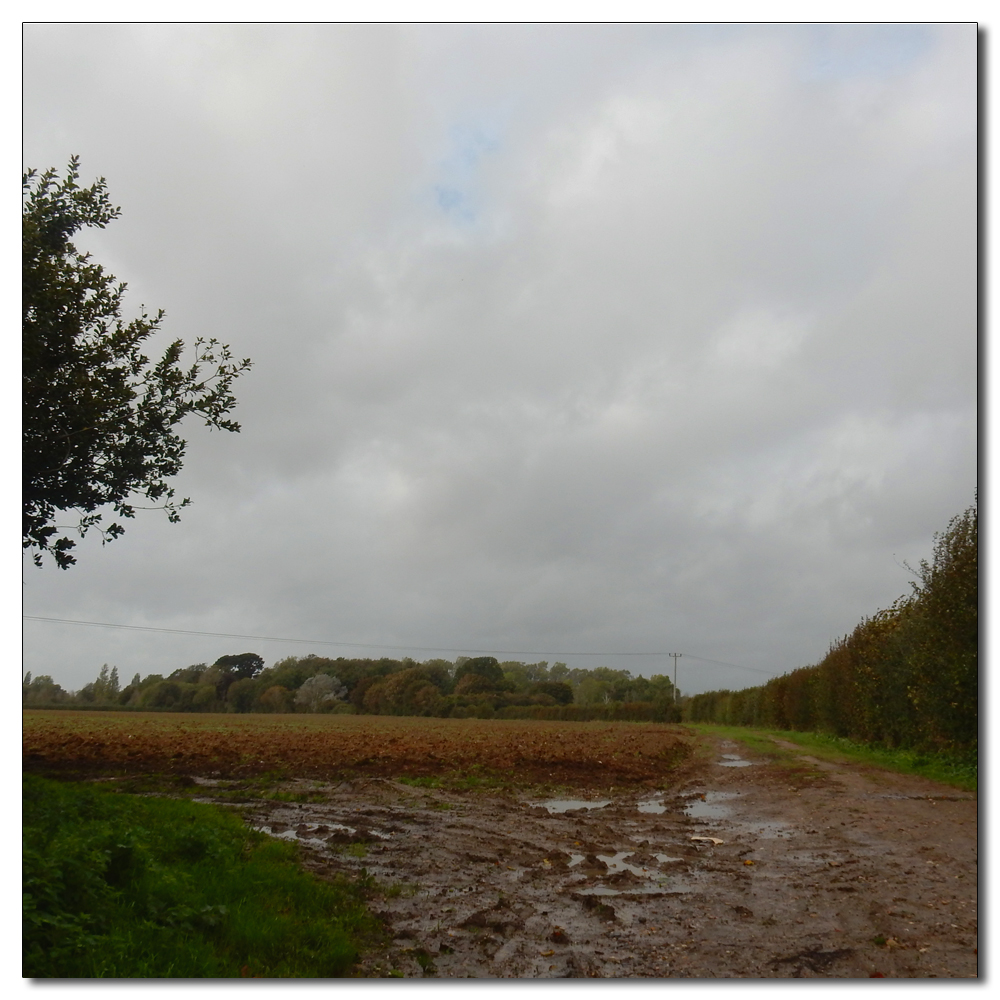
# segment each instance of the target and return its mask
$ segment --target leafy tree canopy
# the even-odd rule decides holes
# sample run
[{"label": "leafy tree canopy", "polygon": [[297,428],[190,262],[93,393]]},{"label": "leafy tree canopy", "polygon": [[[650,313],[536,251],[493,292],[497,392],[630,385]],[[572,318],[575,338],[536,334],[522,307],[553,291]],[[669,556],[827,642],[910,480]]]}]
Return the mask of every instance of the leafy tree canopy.
[{"label": "leafy tree canopy", "polygon": [[552,697],[556,703],[565,705],[573,703],[574,698],[574,692],[571,685],[563,681],[540,681],[533,684],[529,689],[530,694],[543,694]]},{"label": "leafy tree canopy", "polygon": [[485,679],[494,685],[502,684],[504,677],[504,673],[496,658],[491,656],[483,656],[466,659],[458,665],[453,678],[457,682],[467,675],[471,674]]},{"label": "leafy tree canopy", "polygon": [[226,655],[216,659],[214,666],[222,668],[229,673],[240,679],[249,679],[254,677],[264,669],[265,663],[262,657],[258,654],[249,652],[240,654]]},{"label": "leafy tree canopy", "polygon": [[[196,339],[190,366],[182,367],[183,341],[175,340],[155,364],[142,352],[143,343],[160,329],[163,311],[124,322],[121,316],[125,286],[74,245],[71,238],[85,227],[103,228],[121,213],[111,204],[103,177],[88,188],[79,188],[79,159],[73,156],[62,180],[54,170],[26,172],[22,179],[23,544],[38,566],[47,551],[64,570],[76,561],[70,551],[76,542],[57,533],[71,526],[81,536],[96,526],[107,543],[125,531],[117,521],[102,529],[100,508],[109,506],[124,519],[135,516],[134,498],[144,497],[176,523],[189,498],[176,502],[167,480],[179,473],[187,444],[174,430],[184,417],[194,413],[210,427],[238,433],[240,425],[227,417],[237,403],[231,391],[234,380],[251,366],[250,360],[234,361],[229,347],[213,339]],[[72,526],[56,524],[58,511],[72,512],[78,523]]]},{"label": "leafy tree canopy", "polygon": [[337,678],[327,674],[317,674],[304,682],[295,695],[295,703],[310,712],[317,712],[323,707],[346,697],[347,689]]}]

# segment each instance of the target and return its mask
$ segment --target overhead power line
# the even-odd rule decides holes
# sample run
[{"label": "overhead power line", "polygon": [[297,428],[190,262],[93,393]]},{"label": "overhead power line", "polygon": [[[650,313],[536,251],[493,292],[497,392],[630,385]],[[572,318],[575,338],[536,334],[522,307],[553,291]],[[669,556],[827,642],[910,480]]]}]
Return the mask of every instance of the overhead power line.
[{"label": "overhead power line", "polygon": [[[403,646],[380,643],[361,643],[341,641],[255,635],[237,633],[176,629],[150,626],[141,626],[27,615],[22,615],[23,620],[156,633],[245,639],[259,641],[278,642],[398,651],[443,652],[463,654],[474,653],[491,655],[556,656],[593,656],[604,657],[627,656],[645,657],[666,656],[671,654],[656,652],[565,652],[485,649],[473,647],[458,648],[438,646],[428,647],[411,645]],[[693,659],[764,673],[770,672],[686,654]]]},{"label": "overhead power line", "polygon": [[777,671],[764,670],[760,668],[754,668],[742,665],[700,657],[693,654],[688,653],[684,655],[691,659],[718,665],[733,667],[739,669],[746,670],[773,676],[777,675]]}]

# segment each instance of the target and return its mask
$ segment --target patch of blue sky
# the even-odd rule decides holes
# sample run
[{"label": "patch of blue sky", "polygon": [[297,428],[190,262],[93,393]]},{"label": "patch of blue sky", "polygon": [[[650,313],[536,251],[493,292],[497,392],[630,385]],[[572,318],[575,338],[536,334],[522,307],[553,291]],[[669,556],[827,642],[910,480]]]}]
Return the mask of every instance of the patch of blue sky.
[{"label": "patch of blue sky", "polygon": [[921,24],[860,24],[856,25],[814,25],[808,27],[809,41],[801,74],[805,79],[836,81],[862,77],[884,79],[908,72],[935,46],[935,26]]},{"label": "patch of blue sky", "polygon": [[454,222],[466,225],[474,224],[480,216],[482,191],[480,169],[484,158],[500,149],[499,127],[484,123],[471,125],[455,125],[449,131],[447,152],[438,165],[438,177],[431,186],[435,202],[439,209]]}]

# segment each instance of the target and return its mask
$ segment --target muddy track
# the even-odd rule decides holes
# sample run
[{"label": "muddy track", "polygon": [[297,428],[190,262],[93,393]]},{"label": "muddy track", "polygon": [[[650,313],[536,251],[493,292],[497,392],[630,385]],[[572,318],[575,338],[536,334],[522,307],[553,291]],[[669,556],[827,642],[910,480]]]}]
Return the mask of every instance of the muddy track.
[{"label": "muddy track", "polygon": [[[774,756],[678,727],[612,725],[460,724],[466,720],[319,719],[305,723],[238,717],[236,722],[160,717],[145,721],[64,713],[25,713],[25,768],[76,778],[152,774],[199,787],[199,798],[239,805],[252,825],[301,844],[305,864],[319,875],[369,873],[381,887],[371,902],[388,929],[391,945],[362,958],[361,976],[739,978],[975,977],[977,973],[977,798],[922,779],[844,763],[821,763],[791,744],[775,743]],[[527,793],[445,790],[396,781],[394,775],[443,774],[485,760],[530,779],[562,783],[565,798],[555,803]],[[263,800],[253,781],[276,767],[287,775]]]},{"label": "muddy track", "polygon": [[977,804],[974,797],[918,778],[816,761],[788,744],[800,766],[791,770],[719,740],[690,765],[674,792],[581,793],[581,800],[609,804],[580,809],[528,799],[422,789],[384,779],[341,784],[320,804],[267,804],[250,807],[251,823],[303,843],[310,867],[318,873],[365,870],[396,890],[376,904],[393,935],[392,947],[364,959],[362,975],[466,977],[656,977],[765,978],[973,977],[977,975]]}]

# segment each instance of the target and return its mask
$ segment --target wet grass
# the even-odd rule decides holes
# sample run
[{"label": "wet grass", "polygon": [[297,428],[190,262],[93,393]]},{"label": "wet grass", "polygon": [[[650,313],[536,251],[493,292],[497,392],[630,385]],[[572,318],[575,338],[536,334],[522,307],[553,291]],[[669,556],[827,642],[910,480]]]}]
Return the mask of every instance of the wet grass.
[{"label": "wet grass", "polygon": [[814,757],[834,762],[847,762],[865,765],[903,774],[918,775],[966,791],[978,791],[978,760],[974,757],[937,752],[887,748],[862,744],[844,738],[826,734],[794,731],[763,730],[740,727],[689,723],[690,728],[698,732],[734,740],[776,761],[793,766],[797,756],[795,752],[776,746],[771,737],[775,737],[797,745]]},{"label": "wet grass", "polygon": [[272,801],[294,803],[317,803],[326,801],[327,796],[321,793],[315,792],[289,792],[278,790],[272,790],[260,794],[260,798]]},{"label": "wet grass", "polygon": [[387,885],[382,888],[382,894],[387,898],[412,898],[420,891],[420,887],[416,883],[396,882]]},{"label": "wet grass", "polygon": [[408,786],[458,792],[512,790],[524,782],[518,781],[516,772],[512,770],[502,771],[491,771],[478,766],[465,770],[455,770],[438,775],[428,776],[397,775],[393,780]]},{"label": "wet grass", "polygon": [[247,829],[237,815],[223,808],[183,800],[127,795],[104,783],[81,785],[25,776],[23,797],[23,976],[31,978],[121,978],[336,977],[348,975],[363,943],[379,936],[379,925],[365,907],[366,886],[344,880],[323,883],[299,868],[296,846]]},{"label": "wet grass", "polygon": [[427,776],[410,777],[402,774],[395,779],[399,783],[414,787],[429,788],[441,788],[445,779],[439,777]]}]

